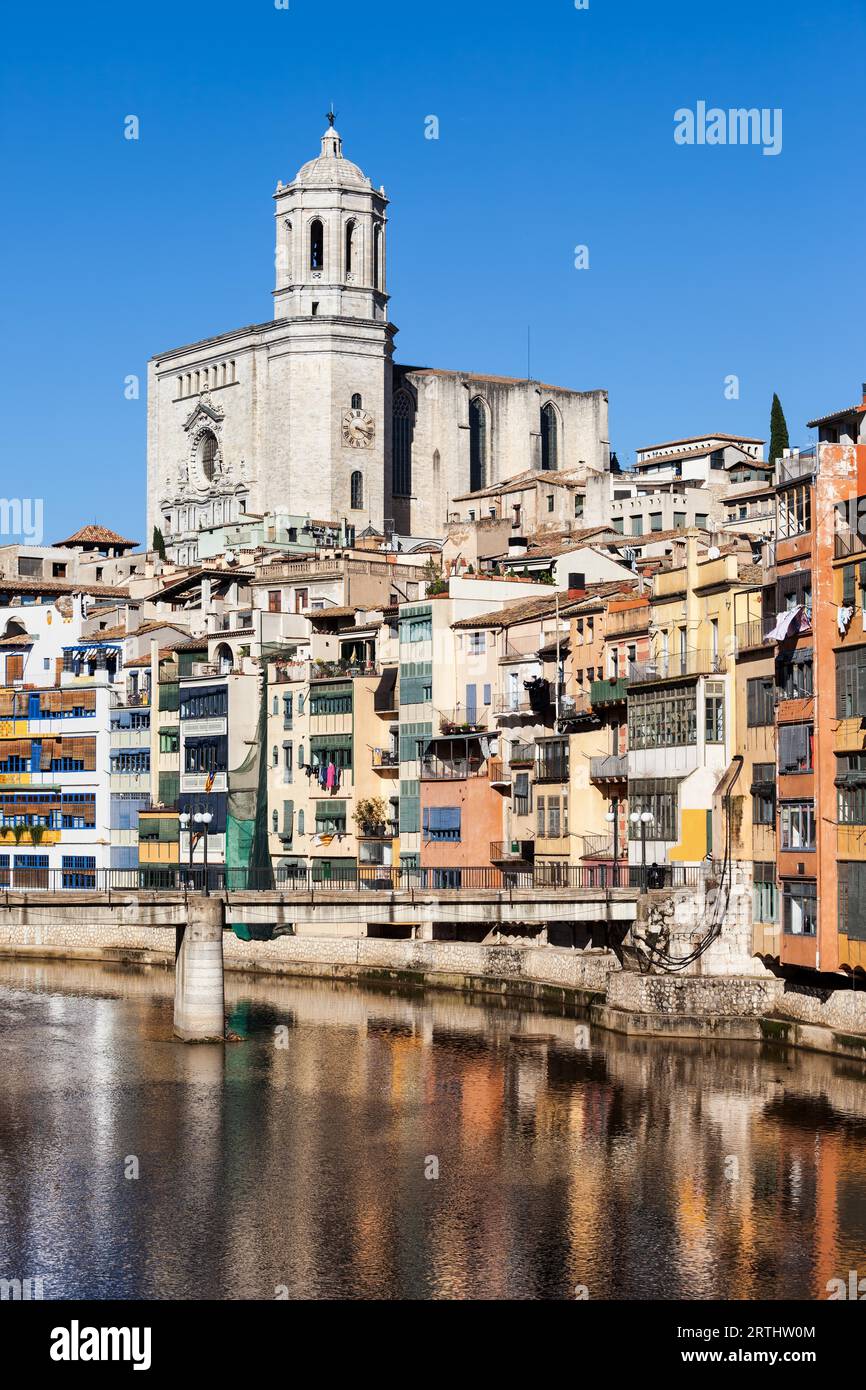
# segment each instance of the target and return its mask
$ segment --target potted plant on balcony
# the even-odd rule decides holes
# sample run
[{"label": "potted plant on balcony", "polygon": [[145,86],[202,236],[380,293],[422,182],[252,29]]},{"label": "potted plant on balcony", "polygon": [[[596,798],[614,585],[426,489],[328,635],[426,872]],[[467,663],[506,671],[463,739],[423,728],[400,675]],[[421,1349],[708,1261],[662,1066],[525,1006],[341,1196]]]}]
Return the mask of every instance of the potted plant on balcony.
[{"label": "potted plant on balcony", "polygon": [[371,797],[360,800],[354,812],[352,817],[356,824],[360,835],[370,837],[384,837],[389,810],[388,805],[383,797]]}]

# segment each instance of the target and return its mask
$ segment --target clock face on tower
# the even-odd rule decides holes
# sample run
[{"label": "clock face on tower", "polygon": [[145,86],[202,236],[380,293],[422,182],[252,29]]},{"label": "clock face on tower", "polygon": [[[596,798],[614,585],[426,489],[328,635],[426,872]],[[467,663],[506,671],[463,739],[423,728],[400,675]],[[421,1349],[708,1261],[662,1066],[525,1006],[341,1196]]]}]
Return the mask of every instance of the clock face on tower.
[{"label": "clock face on tower", "polygon": [[375,433],[375,425],[372,416],[366,411],[360,408],[354,408],[346,411],[343,416],[342,423],[342,438],[345,445],[354,448],[370,448],[373,444]]}]

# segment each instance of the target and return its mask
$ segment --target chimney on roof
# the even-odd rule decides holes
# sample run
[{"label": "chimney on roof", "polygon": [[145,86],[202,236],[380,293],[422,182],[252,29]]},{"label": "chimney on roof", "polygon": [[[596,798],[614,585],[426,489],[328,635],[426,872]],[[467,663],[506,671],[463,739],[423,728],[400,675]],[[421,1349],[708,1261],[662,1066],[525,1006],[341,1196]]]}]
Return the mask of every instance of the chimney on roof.
[{"label": "chimney on roof", "polygon": [[528,539],[524,536],[516,536],[512,535],[509,539],[508,552],[508,558],[523,558],[526,554],[528,547]]},{"label": "chimney on roof", "polygon": [[568,576],[568,598],[575,598],[582,597],[586,592],[585,572],[570,572]]}]

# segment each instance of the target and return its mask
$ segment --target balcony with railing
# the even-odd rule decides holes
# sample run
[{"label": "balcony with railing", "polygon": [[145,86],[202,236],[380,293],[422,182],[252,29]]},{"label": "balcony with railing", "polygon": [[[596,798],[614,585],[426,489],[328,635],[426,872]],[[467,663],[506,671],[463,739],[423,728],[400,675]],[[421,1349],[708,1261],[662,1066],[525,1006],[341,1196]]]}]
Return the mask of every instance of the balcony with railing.
[{"label": "balcony with railing", "polygon": [[536,743],[535,779],[536,783],[567,783],[569,779],[569,760],[568,745]]},{"label": "balcony with railing", "polygon": [[357,831],[357,840],[375,841],[390,840],[399,835],[399,826],[396,819],[390,819],[384,822],[359,825]]},{"label": "balcony with railing", "polygon": [[375,748],[371,749],[372,757],[372,765],[375,770],[385,774],[391,774],[398,771],[400,760],[398,751],[391,748]]},{"label": "balcony with railing", "polygon": [[512,744],[509,756],[509,765],[511,768],[518,767],[532,767],[535,762],[535,749],[534,744],[521,744]]},{"label": "balcony with railing", "polygon": [[530,659],[535,656],[546,640],[539,631],[527,633],[507,633],[499,660],[501,664],[517,661]]},{"label": "balcony with railing", "polygon": [[512,774],[509,765],[499,758],[490,758],[488,762],[488,777],[490,785],[501,791],[509,791],[512,784]]},{"label": "balcony with railing", "polygon": [[628,757],[624,754],[613,755],[590,757],[590,779],[595,782],[623,782],[627,780],[628,774]]},{"label": "balcony with railing", "polygon": [[592,706],[597,708],[624,703],[627,699],[628,687],[628,680],[623,677],[613,677],[606,679],[596,680],[591,683],[590,690],[590,702]]},{"label": "balcony with railing", "polygon": [[558,709],[558,715],[561,723],[583,720],[591,716],[593,712],[589,696],[582,692],[576,695],[560,694]]},{"label": "balcony with railing", "polygon": [[454,734],[470,734],[486,730],[488,726],[489,707],[473,708],[445,711],[439,711],[440,731],[443,735],[448,736]]},{"label": "balcony with railing", "polygon": [[308,665],[305,661],[277,662],[274,667],[273,682],[277,684],[303,682],[307,679]]},{"label": "balcony with railing", "polygon": [[528,697],[507,694],[494,696],[493,710],[497,718],[518,717],[527,717],[533,714],[533,707]]},{"label": "balcony with railing", "polygon": [[688,650],[676,653],[661,654],[645,662],[629,663],[628,674],[629,684],[649,683],[701,675],[722,674],[726,671],[727,663],[725,656],[720,653],[716,654],[695,650]]},{"label": "balcony with railing", "polygon": [[420,780],[445,781],[464,780],[471,777],[484,776],[487,764],[478,756],[467,755],[441,756],[427,752],[420,760]]},{"label": "balcony with railing", "polygon": [[320,660],[312,662],[310,669],[310,681],[341,679],[363,677],[373,677],[381,675],[381,669],[375,661],[359,661],[347,659],[331,661]]},{"label": "balcony with railing", "polygon": [[490,858],[492,863],[496,864],[505,863],[530,865],[534,862],[535,846],[534,841],[528,840],[513,840],[505,842],[490,842]]},{"label": "balcony with railing", "polygon": [[745,651],[759,649],[764,646],[764,622],[760,619],[755,619],[742,623],[736,625],[736,654],[739,655]]}]

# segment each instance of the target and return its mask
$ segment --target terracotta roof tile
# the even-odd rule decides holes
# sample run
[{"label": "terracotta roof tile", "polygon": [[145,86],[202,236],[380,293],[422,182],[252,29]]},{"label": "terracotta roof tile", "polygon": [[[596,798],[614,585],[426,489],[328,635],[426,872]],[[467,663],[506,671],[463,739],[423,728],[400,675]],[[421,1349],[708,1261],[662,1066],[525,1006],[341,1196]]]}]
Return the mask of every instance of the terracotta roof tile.
[{"label": "terracotta roof tile", "polygon": [[109,528],[96,524],[89,524],[84,526],[66,540],[56,542],[56,546],[70,546],[94,544],[101,545],[132,547],[136,546],[138,542],[124,538]]}]

